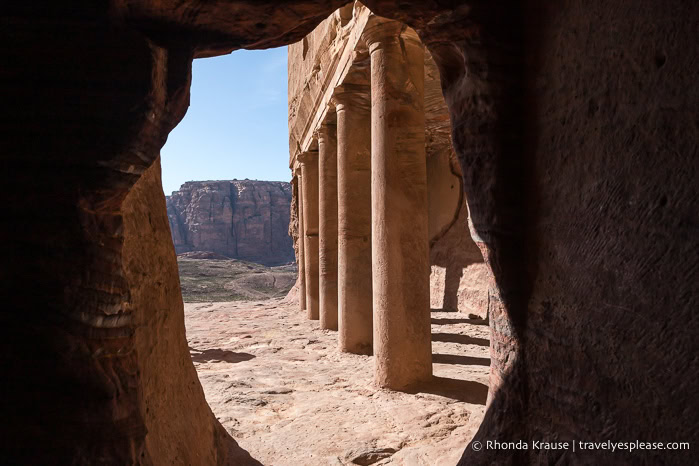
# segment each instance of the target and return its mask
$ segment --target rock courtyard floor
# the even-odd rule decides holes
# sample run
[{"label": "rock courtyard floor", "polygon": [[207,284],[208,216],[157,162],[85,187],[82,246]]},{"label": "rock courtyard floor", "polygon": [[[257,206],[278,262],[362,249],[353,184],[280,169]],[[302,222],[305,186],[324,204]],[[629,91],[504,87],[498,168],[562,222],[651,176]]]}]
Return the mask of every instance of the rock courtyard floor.
[{"label": "rock courtyard floor", "polygon": [[488,345],[489,329],[457,312],[432,312],[433,361],[435,381],[408,394],[378,389],[372,383],[373,358],[337,352],[336,333],[319,329],[317,321],[306,320],[296,306],[277,299],[258,302],[202,303],[185,303],[187,334],[191,354],[208,401],[214,413],[239,444],[264,465],[350,465],[354,464],[397,465],[454,465],[481,422],[486,400],[489,366]]}]

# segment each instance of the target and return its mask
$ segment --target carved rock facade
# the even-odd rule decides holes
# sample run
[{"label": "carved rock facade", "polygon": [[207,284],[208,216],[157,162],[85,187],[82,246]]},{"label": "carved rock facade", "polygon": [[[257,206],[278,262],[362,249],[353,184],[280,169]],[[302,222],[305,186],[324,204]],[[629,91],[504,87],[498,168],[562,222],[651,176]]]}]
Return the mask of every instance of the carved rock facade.
[{"label": "carved rock facade", "polygon": [[[439,70],[428,50],[424,50],[423,73],[423,97],[425,159],[428,204],[427,208],[428,234],[430,249],[430,307],[448,310],[456,310],[487,318],[488,272],[479,249],[470,237],[468,226],[468,209],[461,179],[461,170],[451,143],[451,130],[447,105],[441,90]],[[362,149],[336,138],[336,110],[356,113],[362,105],[371,105],[369,51],[361,36],[371,18],[370,11],[358,1],[337,10],[301,41],[289,46],[289,100],[290,164],[294,183],[298,183],[301,171],[298,156],[304,149],[317,150],[321,140],[325,140],[354,154]],[[369,199],[370,185],[362,185],[360,176],[342,173],[349,168],[337,167],[340,184],[346,178],[352,191],[351,210],[356,211],[360,191]],[[354,141],[363,137],[370,139],[369,133],[362,136],[355,127],[342,138]],[[319,187],[321,191],[338,180],[322,175]],[[364,170],[371,170],[369,163],[371,148],[357,157],[366,159]],[[292,224],[291,230],[298,251],[298,222]],[[292,217],[297,217],[299,205],[295,199]],[[362,117],[369,121],[371,116],[365,111]],[[305,285],[300,277],[297,288]]]}]

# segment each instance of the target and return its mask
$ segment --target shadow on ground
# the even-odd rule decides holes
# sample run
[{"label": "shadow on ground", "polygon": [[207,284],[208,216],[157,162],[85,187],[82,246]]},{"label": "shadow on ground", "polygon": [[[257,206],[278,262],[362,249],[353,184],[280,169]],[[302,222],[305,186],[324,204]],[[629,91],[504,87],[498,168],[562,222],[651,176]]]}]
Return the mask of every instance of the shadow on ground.
[{"label": "shadow on ground", "polygon": [[431,318],[431,324],[436,325],[448,325],[464,323],[472,325],[480,325],[487,326],[489,325],[488,321],[481,319],[464,319],[466,318],[460,319],[456,318],[452,319],[448,318]]},{"label": "shadow on ground", "polygon": [[447,397],[459,401],[468,403],[486,405],[488,386],[478,382],[434,376],[429,382],[417,385],[410,388],[407,392],[412,394],[423,393],[427,393]]},{"label": "shadow on ground", "polygon": [[489,340],[484,338],[477,338],[466,335],[447,333],[432,333],[432,341],[437,341],[442,342],[464,344],[470,344],[482,346],[489,346],[490,344]]},{"label": "shadow on ground", "polygon": [[490,365],[490,358],[484,358],[461,355],[443,354],[432,354],[432,363],[445,364],[470,365],[477,365],[489,367]]},{"label": "shadow on ground", "polygon": [[256,356],[248,353],[237,353],[230,351],[219,349],[207,349],[202,351],[189,347],[192,361],[197,362],[218,362],[237,363],[247,361],[252,359]]}]

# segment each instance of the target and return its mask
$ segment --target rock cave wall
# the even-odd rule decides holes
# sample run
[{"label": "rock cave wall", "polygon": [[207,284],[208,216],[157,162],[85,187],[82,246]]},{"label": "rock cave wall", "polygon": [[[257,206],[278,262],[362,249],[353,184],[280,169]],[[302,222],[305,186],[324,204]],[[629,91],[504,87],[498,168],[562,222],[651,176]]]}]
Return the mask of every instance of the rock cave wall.
[{"label": "rock cave wall", "polygon": [[[300,39],[341,2],[298,2],[282,5],[259,3],[179,9],[170,4],[114,1],[57,3],[42,1],[9,5],[3,10],[3,51],[8,64],[3,70],[2,156],[4,164],[2,192],[9,206],[1,234],[11,246],[6,263],[16,263],[12,274],[3,267],[3,295],[9,297],[1,323],[10,336],[1,342],[3,366],[14,374],[4,384],[2,435],[6,446],[0,454],[4,464],[171,464],[174,459],[191,459],[191,464],[201,464],[212,458],[234,464],[256,464],[222,429],[207,407],[187,351],[173,251],[160,246],[147,250],[148,257],[136,262],[127,242],[124,215],[136,215],[137,234],[151,243],[171,244],[162,188],[154,174],[134,199],[151,201],[135,208],[124,201],[142,176],[155,162],[169,132],[182,119],[188,106],[192,56],[251,46],[276,46]],[[240,38],[224,37],[207,26],[222,20],[240,25]],[[17,183],[36,186],[29,195],[20,195]],[[180,360],[165,361],[160,356],[170,349]],[[125,263],[139,264],[139,269],[126,272]],[[31,283],[32,293],[16,293]],[[175,294],[164,297],[164,288]],[[140,280],[132,290],[134,276]]]},{"label": "rock cave wall", "polygon": [[[418,31],[438,64],[470,212],[469,227],[490,271],[491,381],[488,410],[476,439],[518,439],[699,441],[697,344],[699,295],[696,284],[697,102],[695,43],[699,5],[686,1],[578,1],[466,2],[366,0],[373,12],[406,22]],[[156,159],[167,135],[186,112],[192,57],[220,54],[242,47],[259,48],[297,42],[344,2],[310,1],[184,3],[116,0],[99,2],[53,2],[11,3],[4,8],[3,112],[0,145],[5,165],[2,193],[6,207],[1,238],[7,246],[1,284],[7,300],[2,315],[1,359],[7,373],[2,400],[4,460],[29,464],[165,464],[172,460],[158,445],[186,444],[191,458],[224,458],[231,441],[215,442],[218,424],[204,405],[188,358],[169,370],[157,355],[168,341],[184,342],[179,304],[159,314],[159,303],[177,301],[174,256],[142,262],[138,271],[125,235],[132,228],[145,237],[167,238],[164,199],[131,211],[124,199]],[[692,451],[581,452],[479,451],[466,447],[462,464],[561,463],[690,464]],[[148,410],[169,398],[199,400],[182,407],[183,420],[167,428],[168,418],[150,417]],[[163,297],[163,279],[175,296]],[[157,183],[146,175],[146,194]],[[167,326],[164,314],[181,323]],[[31,282],[32,293],[19,293]]]},{"label": "rock cave wall", "polygon": [[[141,387],[140,412],[144,413],[145,439],[145,450],[155,464],[243,464],[253,461],[235,442],[215,418],[204,397],[203,391],[190,358],[190,351],[185,338],[170,338],[168,334],[181,337],[185,334],[184,311],[180,289],[175,252],[172,242],[168,241],[168,222],[162,190],[160,162],[159,157],[144,173],[130,191],[123,204],[124,226],[124,244],[123,248],[124,268],[130,291],[130,307],[149,311],[134,313],[135,335],[135,353],[141,373]],[[171,385],[174,380],[181,381],[167,390],[162,388]],[[186,431],[188,440],[183,442],[182,436]],[[163,329],[154,333],[152,329]]]}]

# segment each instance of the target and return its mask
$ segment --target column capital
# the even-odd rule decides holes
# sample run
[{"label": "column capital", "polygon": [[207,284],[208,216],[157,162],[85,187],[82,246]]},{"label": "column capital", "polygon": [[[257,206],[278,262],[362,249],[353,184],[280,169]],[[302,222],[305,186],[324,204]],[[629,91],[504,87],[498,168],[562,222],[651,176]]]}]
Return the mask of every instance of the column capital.
[{"label": "column capital", "polygon": [[341,111],[345,109],[345,107],[350,107],[353,109],[369,111],[371,106],[371,86],[368,84],[343,83],[343,84],[336,86],[331,97],[331,101],[337,111]]},{"label": "column capital", "polygon": [[300,153],[297,158],[298,162],[303,165],[310,162],[314,162],[318,160],[318,153],[317,149],[312,151],[308,151]]},{"label": "column capital", "polygon": [[314,132],[314,134],[319,143],[327,141],[330,134],[328,133],[336,131],[336,122],[324,120],[320,125]]},{"label": "column capital", "polygon": [[396,40],[400,38],[404,40],[414,41],[421,46],[422,45],[418,35],[414,30],[401,22],[384,18],[378,16],[372,15],[369,19],[361,35],[361,40],[365,42],[369,49],[370,53],[379,48],[385,43]]}]

